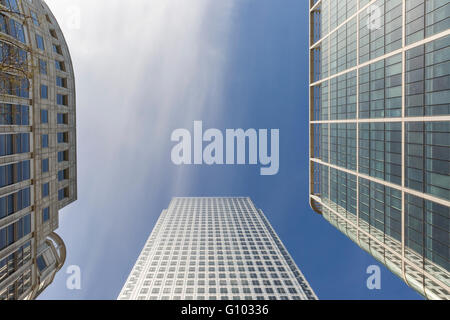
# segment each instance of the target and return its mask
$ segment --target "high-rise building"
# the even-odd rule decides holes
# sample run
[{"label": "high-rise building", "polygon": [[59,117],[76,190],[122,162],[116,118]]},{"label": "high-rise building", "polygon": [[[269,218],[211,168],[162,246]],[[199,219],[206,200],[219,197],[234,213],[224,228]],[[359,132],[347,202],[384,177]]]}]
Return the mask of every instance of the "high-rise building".
[{"label": "high-rise building", "polygon": [[316,300],[316,296],[275,232],[261,210],[257,209],[249,198],[174,198],[167,209],[163,211],[119,296],[120,300]]},{"label": "high-rise building", "polygon": [[75,109],[75,85],[73,68],[67,44],[55,18],[42,0],[1,0],[0,5],[0,226],[0,300],[34,299],[52,282],[56,273],[64,264],[66,252],[62,239],[54,233],[59,224],[58,211],[77,199]]},{"label": "high-rise building", "polygon": [[449,224],[450,211],[450,2],[439,0],[418,1],[408,0],[312,0],[310,5],[310,201],[313,209],[406,282],[411,287],[428,299],[449,299],[450,272]]}]

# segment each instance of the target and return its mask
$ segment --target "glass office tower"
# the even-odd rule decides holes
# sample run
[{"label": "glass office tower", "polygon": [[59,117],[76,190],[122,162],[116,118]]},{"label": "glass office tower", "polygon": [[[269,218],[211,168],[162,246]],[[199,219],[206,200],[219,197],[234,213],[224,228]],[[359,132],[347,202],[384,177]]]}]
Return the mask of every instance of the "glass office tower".
[{"label": "glass office tower", "polygon": [[450,2],[446,0],[417,1],[413,0],[315,0],[310,2],[310,198],[312,208],[420,293],[428,299],[449,299],[449,267],[450,148]]},{"label": "glass office tower", "polygon": [[257,209],[249,198],[174,198],[167,209],[163,211],[119,296],[119,300],[316,300],[316,296],[266,218],[261,210]]},{"label": "glass office tower", "polygon": [[0,300],[34,299],[52,282],[55,275],[64,264],[66,253],[64,242],[54,231],[59,227],[58,211],[77,199],[76,162],[75,101],[75,82],[69,50],[56,20],[47,5],[42,0],[0,0]]}]

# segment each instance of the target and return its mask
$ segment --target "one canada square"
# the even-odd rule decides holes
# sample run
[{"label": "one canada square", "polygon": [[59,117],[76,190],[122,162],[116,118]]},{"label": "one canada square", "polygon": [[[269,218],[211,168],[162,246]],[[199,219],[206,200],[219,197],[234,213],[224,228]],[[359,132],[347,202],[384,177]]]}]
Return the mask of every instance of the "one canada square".
[{"label": "one canada square", "polygon": [[310,6],[310,201],[313,209],[401,278],[411,287],[428,299],[450,299],[449,225],[450,181],[450,2],[446,0],[417,1],[413,0],[311,0]]},{"label": "one canada square", "polygon": [[298,268],[261,210],[257,209],[249,198],[173,198],[168,209],[163,211],[119,296],[119,300],[316,300],[317,297]]}]

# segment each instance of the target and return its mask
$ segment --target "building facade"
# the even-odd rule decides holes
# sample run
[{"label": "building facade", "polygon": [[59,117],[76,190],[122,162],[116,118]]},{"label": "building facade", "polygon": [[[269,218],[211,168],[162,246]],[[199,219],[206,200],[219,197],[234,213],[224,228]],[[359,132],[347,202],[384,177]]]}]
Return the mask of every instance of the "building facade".
[{"label": "building facade", "polygon": [[316,300],[316,296],[266,218],[261,210],[257,209],[249,198],[174,198],[167,209],[163,211],[118,298],[120,300]]},{"label": "building facade", "polygon": [[0,165],[0,300],[34,299],[52,282],[56,273],[64,264],[66,252],[63,240],[55,233],[59,223],[58,214],[60,210],[77,199],[75,100],[75,84],[73,68],[67,44],[55,18],[43,0],[1,0],[0,5]]},{"label": "building facade", "polygon": [[449,225],[450,208],[450,2],[439,0],[418,1],[410,0],[310,0],[310,202],[313,209],[406,282],[411,287],[428,299],[450,299]]}]

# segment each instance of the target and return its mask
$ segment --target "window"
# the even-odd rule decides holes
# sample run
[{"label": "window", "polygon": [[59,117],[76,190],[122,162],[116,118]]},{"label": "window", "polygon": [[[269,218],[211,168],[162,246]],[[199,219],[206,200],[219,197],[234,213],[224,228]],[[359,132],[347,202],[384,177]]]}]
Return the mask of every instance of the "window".
[{"label": "window", "polygon": [[47,265],[43,257],[44,256],[39,256],[36,260],[37,265],[40,272],[44,271],[47,267]]},{"label": "window", "polygon": [[44,75],[47,75],[47,62],[41,59],[39,59],[39,63],[40,73]]},{"label": "window", "polygon": [[33,22],[35,26],[39,26],[39,22],[38,17],[36,13],[37,12],[31,11],[30,11]]},{"label": "window", "polygon": [[359,161],[360,165],[359,172],[400,185],[401,185],[402,177],[401,163],[402,157],[402,147],[401,143],[402,133],[402,128],[401,123],[364,123],[359,126],[360,136],[360,140]]},{"label": "window", "polygon": [[1,3],[1,4],[5,6],[10,10],[17,13],[21,12],[19,10],[19,8],[17,2],[17,0],[2,0]]},{"label": "window", "polygon": [[56,79],[56,84],[58,87],[67,88],[67,80],[68,79],[57,76]]},{"label": "window", "polygon": [[43,159],[42,162],[42,173],[48,173],[49,171],[49,159]]},{"label": "window", "polygon": [[353,71],[334,78],[330,80],[329,92],[330,108],[330,116],[332,120],[356,119],[356,100],[357,76],[356,71]]},{"label": "window", "polygon": [[68,132],[61,132],[57,134],[57,139],[58,143],[68,143],[69,141],[69,137],[67,136],[69,136]]},{"label": "window", "polygon": [[49,31],[52,37],[56,39],[58,39],[56,32],[54,29],[50,29]]},{"label": "window", "polygon": [[55,60],[55,65],[57,70],[62,71],[66,71],[64,62],[63,61]]},{"label": "window", "polygon": [[41,110],[41,123],[44,124],[48,124],[48,110]]},{"label": "window", "polygon": [[27,215],[18,221],[6,227],[7,228],[0,229],[0,250],[1,250],[13,244],[29,234],[30,234],[31,230],[31,215]]},{"label": "window", "polygon": [[360,69],[359,92],[359,96],[360,106],[359,110],[361,118],[382,118],[401,117],[402,97],[401,89],[402,83],[402,56],[399,54],[364,67]]},{"label": "window", "polygon": [[48,197],[49,196],[50,188],[50,184],[48,183],[46,183],[42,185],[42,198]]},{"label": "window", "polygon": [[406,20],[407,24],[406,29],[406,43],[410,44],[421,40],[443,31],[449,28],[450,24],[450,18],[447,16],[450,9],[450,5],[448,1],[440,1],[437,0],[433,1],[428,1],[406,2]]},{"label": "window", "polygon": [[[19,248],[18,250],[6,257],[0,261],[1,270],[0,275],[0,281],[4,281],[7,277],[11,275],[24,265],[28,263],[31,259],[31,246],[30,242],[29,242]],[[0,299],[3,299],[5,297],[0,294]],[[17,263],[10,263],[14,261]]]},{"label": "window", "polygon": [[29,134],[7,134],[5,135],[0,135],[0,156],[7,156],[15,154],[20,154],[30,152],[30,139]]},{"label": "window", "polygon": [[[449,66],[450,48],[450,35],[431,42],[425,45],[419,46],[407,51],[406,56],[406,108],[407,116],[414,117],[431,116],[446,115],[450,114],[450,106],[448,102],[448,98],[450,91],[448,84],[450,80],[450,70]],[[446,6],[450,9],[450,5]]]},{"label": "window", "polygon": [[53,47],[53,52],[57,53],[58,54],[62,55],[62,51],[61,46],[54,44],[53,43],[52,49]]},{"label": "window", "polygon": [[62,105],[67,106],[68,104],[68,97],[67,95],[57,94],[57,103],[58,105]]},{"label": "window", "polygon": [[19,191],[13,194],[0,198],[0,220],[15,213],[27,208],[31,205],[31,194],[29,186],[28,188]]},{"label": "window", "polygon": [[68,114],[60,113],[58,113],[57,118],[57,124],[68,124]]},{"label": "window", "polygon": [[58,181],[60,182],[68,179],[69,175],[69,169],[64,169],[66,170],[60,170],[58,173]]},{"label": "window", "polygon": [[449,199],[450,195],[450,179],[448,174],[449,170],[448,163],[450,159],[449,147],[450,143],[448,139],[450,131],[450,122],[411,122],[406,125],[406,186],[417,191],[422,192],[444,199]]},{"label": "window", "polygon": [[49,146],[49,135],[47,134],[43,134],[41,137],[41,142],[42,148],[48,148]]},{"label": "window", "polygon": [[0,125],[29,125],[29,106],[16,105],[6,104],[0,104]]},{"label": "window", "polygon": [[0,32],[2,32],[9,35],[22,42],[23,43],[25,43],[25,36],[24,29],[23,25],[11,18],[7,17],[2,14],[0,14]]},{"label": "window", "polygon": [[49,207],[42,209],[42,218],[43,222],[45,222],[49,221],[50,217],[50,209]]},{"label": "window", "polygon": [[436,264],[447,270],[450,268],[448,247],[449,249],[449,243],[448,230],[440,226],[449,226],[449,218],[450,209],[443,205],[408,194],[406,194],[405,203],[405,242],[407,254],[412,254],[419,259],[419,256],[413,252],[417,252],[420,256],[419,262],[425,264],[430,264],[429,259]]},{"label": "window", "polygon": [[8,33],[7,26],[6,21],[7,23],[7,17],[3,15],[0,15],[0,30],[1,32],[6,34]]},{"label": "window", "polygon": [[[401,223],[402,193],[399,191],[365,179],[360,178],[359,197],[359,212],[361,221],[365,221],[370,225],[372,230],[378,229],[395,239],[401,242]],[[372,208],[368,207],[371,203]]]},{"label": "window", "polygon": [[42,37],[43,36],[41,36],[37,34],[35,36],[36,40],[36,44],[39,49],[44,51],[45,49],[44,45],[44,41]]},{"label": "window", "polygon": [[21,78],[17,76],[9,75],[5,75],[7,76],[4,76],[1,82],[2,90],[3,90],[2,94],[12,95],[23,98],[29,98],[29,83],[27,79]]},{"label": "window", "polygon": [[59,163],[67,161],[69,161],[69,156],[68,151],[61,151],[63,152],[58,152],[58,161]]},{"label": "window", "polygon": [[44,85],[41,85],[41,98],[44,99],[48,99],[48,86]]},{"label": "window", "polygon": [[380,12],[380,20],[382,27],[384,25],[383,32],[374,28],[367,28],[367,24],[363,23],[370,18],[370,11],[362,12],[359,17],[360,21],[359,40],[360,49],[359,47],[360,63],[363,63],[394,51],[402,47],[402,0],[393,0],[391,1],[378,1],[376,5],[379,6]]},{"label": "window", "polygon": [[25,181],[30,179],[30,161],[29,160],[16,163],[3,166],[0,167],[0,188],[12,185],[20,182]]}]

